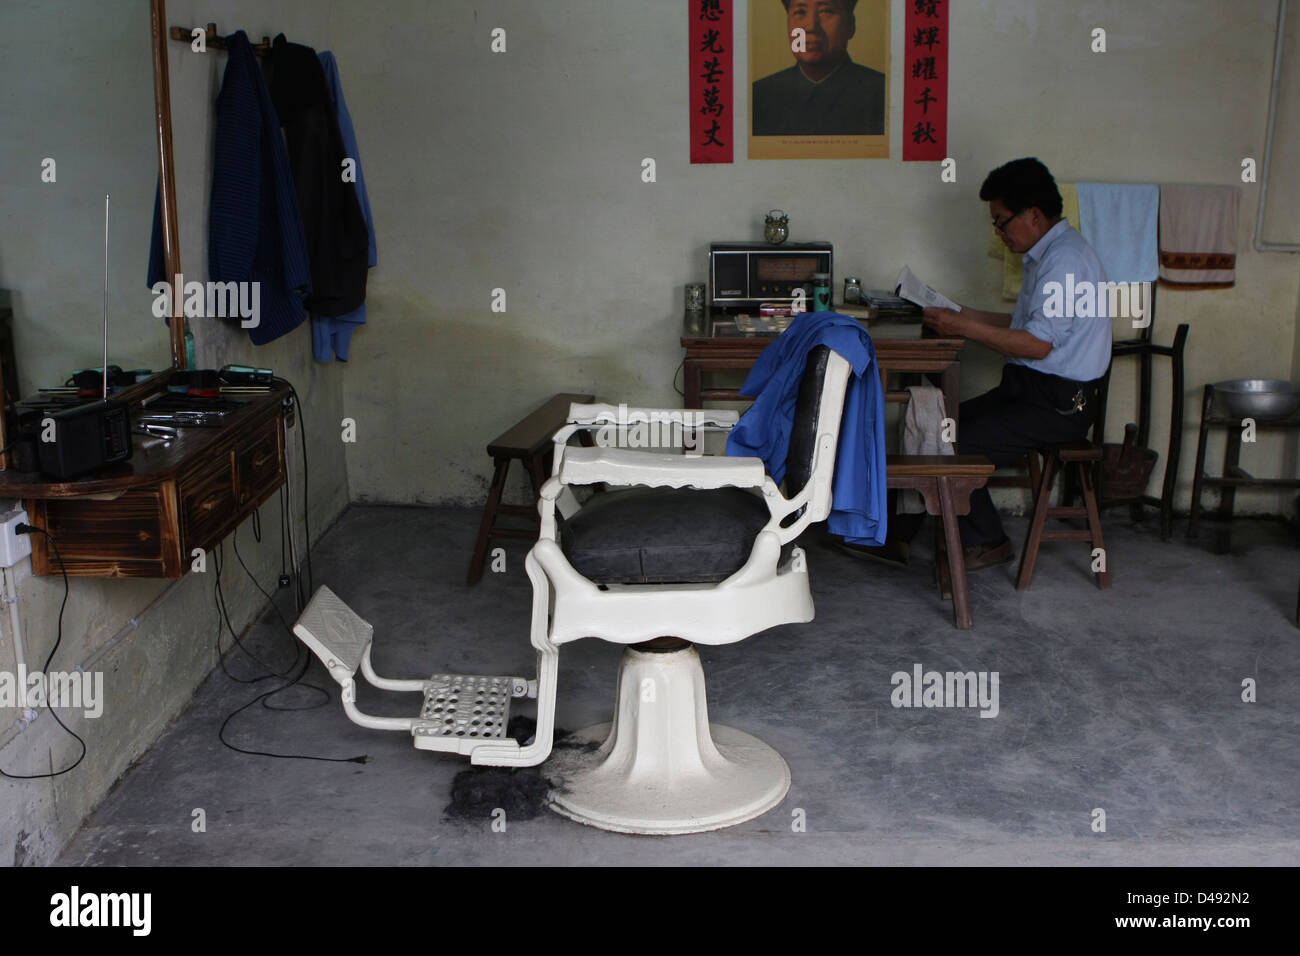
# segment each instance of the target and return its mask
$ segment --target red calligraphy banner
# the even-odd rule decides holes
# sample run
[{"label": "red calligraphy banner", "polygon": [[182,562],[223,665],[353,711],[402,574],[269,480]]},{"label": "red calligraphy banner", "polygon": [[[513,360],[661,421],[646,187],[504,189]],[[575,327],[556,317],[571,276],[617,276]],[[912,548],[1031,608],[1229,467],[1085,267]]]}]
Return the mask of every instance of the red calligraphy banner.
[{"label": "red calligraphy banner", "polygon": [[946,141],[948,110],[948,59],[949,39],[948,0],[906,0],[905,27],[903,161],[940,161],[947,157]]},{"label": "red calligraphy banner", "polygon": [[689,38],[690,90],[690,163],[727,164],[733,161],[733,15],[734,0],[687,0],[690,16]]}]

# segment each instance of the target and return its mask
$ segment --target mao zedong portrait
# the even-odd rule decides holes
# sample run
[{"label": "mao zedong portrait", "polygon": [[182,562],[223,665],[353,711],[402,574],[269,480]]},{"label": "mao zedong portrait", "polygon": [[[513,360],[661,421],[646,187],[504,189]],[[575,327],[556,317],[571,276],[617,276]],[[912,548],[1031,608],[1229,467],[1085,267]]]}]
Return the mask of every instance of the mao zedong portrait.
[{"label": "mao zedong portrait", "polygon": [[[846,46],[856,32],[855,9],[858,0],[781,0],[787,13],[787,30],[796,65],[753,82],[753,135],[878,135],[884,133],[885,74],[852,62]],[[795,30],[804,30],[802,48]]]}]

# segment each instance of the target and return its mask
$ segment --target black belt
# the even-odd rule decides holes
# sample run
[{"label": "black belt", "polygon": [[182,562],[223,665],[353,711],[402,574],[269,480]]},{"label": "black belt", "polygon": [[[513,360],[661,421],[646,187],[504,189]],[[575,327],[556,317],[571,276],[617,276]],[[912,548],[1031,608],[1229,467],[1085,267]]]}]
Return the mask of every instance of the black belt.
[{"label": "black belt", "polygon": [[1084,381],[1072,380],[1016,363],[1009,363],[1005,369],[1016,369],[1018,374],[1024,376],[1025,384],[1037,396],[1038,402],[1063,416],[1071,416],[1084,412],[1090,401],[1095,401],[1103,379]]}]

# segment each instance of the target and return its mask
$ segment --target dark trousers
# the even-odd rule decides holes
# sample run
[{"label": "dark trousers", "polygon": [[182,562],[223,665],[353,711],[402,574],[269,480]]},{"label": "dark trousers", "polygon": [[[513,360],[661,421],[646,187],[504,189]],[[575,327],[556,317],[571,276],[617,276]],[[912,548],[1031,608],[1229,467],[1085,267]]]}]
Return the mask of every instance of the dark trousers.
[{"label": "dark trousers", "polygon": [[[1020,464],[1027,454],[1047,446],[1084,440],[1097,414],[1100,381],[1078,382],[1043,373],[1018,364],[1006,363],[1000,384],[989,392],[961,403],[958,421],[957,454],[986,455],[998,468]],[[972,493],[970,514],[959,519],[963,547],[998,545],[1005,536],[1001,522],[987,489],[982,488]],[[1084,390],[1085,406],[1082,411],[1061,414],[1071,409],[1079,389]]]}]

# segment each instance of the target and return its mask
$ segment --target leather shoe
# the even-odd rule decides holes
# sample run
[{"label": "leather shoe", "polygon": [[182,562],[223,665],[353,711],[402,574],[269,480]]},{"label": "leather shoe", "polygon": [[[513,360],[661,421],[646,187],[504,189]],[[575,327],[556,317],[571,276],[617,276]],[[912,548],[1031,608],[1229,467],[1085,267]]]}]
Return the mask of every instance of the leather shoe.
[{"label": "leather shoe", "polygon": [[1014,550],[1010,538],[1005,535],[999,544],[991,546],[975,546],[964,549],[963,558],[965,569],[968,572],[998,565],[1011,561],[1014,557]]}]

